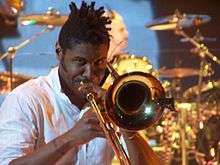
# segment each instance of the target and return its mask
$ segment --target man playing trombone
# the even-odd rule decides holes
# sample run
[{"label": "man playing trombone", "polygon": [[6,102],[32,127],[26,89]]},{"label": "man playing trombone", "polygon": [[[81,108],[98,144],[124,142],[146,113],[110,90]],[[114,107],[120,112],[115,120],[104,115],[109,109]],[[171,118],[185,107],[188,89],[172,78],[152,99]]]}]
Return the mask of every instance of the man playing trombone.
[{"label": "man playing trombone", "polygon": [[[96,9],[94,1],[89,5],[83,1],[79,10],[74,2],[70,4],[71,13],[69,15],[68,19],[61,29],[56,46],[56,52],[59,63],[58,67],[52,69],[48,76],[43,76],[29,81],[19,86],[8,95],[2,105],[0,111],[0,160],[1,164],[29,164],[33,165],[46,164],[63,164],[98,165],[110,164],[114,155],[111,147],[106,139],[96,114],[88,104],[87,97],[88,91],[92,91],[95,95],[97,99],[102,98],[103,92],[99,86],[99,83],[104,75],[107,62],[107,55],[110,41],[108,31],[110,30],[105,26],[111,23],[108,17],[103,16],[104,11],[103,7]],[[160,164],[158,157],[149,146],[145,140],[135,132],[122,130],[121,134],[123,135],[131,164],[137,165],[144,164],[155,165]],[[82,90],[81,85],[85,85]]]}]

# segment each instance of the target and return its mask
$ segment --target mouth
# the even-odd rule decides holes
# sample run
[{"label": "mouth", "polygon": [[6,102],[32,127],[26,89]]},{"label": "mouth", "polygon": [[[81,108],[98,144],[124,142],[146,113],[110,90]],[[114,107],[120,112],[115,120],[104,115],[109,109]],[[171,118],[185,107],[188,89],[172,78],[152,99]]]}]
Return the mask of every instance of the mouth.
[{"label": "mouth", "polygon": [[90,80],[86,79],[81,79],[83,78],[79,79],[76,79],[72,80],[72,85],[77,86],[78,86],[78,90],[83,93],[87,92],[85,93],[87,93],[91,92],[93,88],[93,84]]},{"label": "mouth", "polygon": [[74,85],[75,83],[75,85],[79,85],[83,83],[84,84],[91,83],[91,81],[89,79],[85,78],[76,78],[72,79],[72,82],[70,82]]}]

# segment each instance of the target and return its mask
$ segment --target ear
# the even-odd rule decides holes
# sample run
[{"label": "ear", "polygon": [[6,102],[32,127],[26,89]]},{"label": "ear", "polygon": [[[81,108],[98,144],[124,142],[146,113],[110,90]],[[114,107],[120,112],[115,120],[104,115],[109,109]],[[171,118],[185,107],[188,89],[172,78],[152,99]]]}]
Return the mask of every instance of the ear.
[{"label": "ear", "polygon": [[56,58],[60,61],[62,57],[62,50],[58,42],[56,42],[55,48],[56,54]]}]

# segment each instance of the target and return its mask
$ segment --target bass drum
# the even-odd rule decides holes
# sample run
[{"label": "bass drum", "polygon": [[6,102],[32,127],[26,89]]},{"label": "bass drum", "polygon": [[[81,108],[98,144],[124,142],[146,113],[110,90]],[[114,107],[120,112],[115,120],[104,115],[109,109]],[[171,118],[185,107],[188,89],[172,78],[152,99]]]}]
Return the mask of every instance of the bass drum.
[{"label": "bass drum", "polygon": [[[150,62],[147,57],[143,56],[138,56],[131,54],[123,53],[115,56],[111,63],[113,67],[117,72],[119,75],[123,75],[123,74],[132,72],[137,71],[148,73],[152,74],[153,76],[157,76],[158,74],[156,70],[155,70]],[[102,86],[103,89],[108,89],[113,83],[113,78],[109,75],[106,79]]]}]

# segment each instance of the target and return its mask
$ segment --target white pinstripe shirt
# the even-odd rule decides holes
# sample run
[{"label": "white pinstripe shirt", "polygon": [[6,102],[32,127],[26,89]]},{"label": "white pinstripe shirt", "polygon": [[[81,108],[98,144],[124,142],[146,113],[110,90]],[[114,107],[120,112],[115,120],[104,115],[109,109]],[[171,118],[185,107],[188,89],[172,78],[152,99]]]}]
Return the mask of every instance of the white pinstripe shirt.
[{"label": "white pinstripe shirt", "polygon": [[[43,144],[49,142],[58,136],[64,133],[73,127],[76,122],[80,119],[85,111],[81,110],[81,111],[74,105],[73,105],[65,94],[61,92],[61,88],[58,73],[58,67],[51,70],[48,76],[38,78],[29,81],[19,86],[8,95],[2,104],[0,110],[0,165],[7,164],[12,160],[18,157],[23,156],[35,150]],[[110,164],[113,157],[112,150],[104,138],[95,138],[86,145],[81,145],[77,154],[76,152],[77,160],[76,165],[104,165]]]}]

